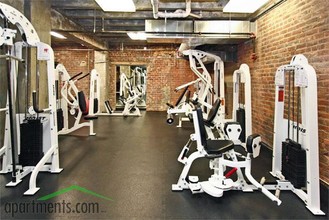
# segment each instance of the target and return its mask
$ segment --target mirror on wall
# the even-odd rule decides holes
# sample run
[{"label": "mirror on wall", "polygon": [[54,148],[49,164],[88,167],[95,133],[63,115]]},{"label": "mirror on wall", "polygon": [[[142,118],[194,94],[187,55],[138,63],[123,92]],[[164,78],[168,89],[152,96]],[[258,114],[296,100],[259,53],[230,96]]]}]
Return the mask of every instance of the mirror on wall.
[{"label": "mirror on wall", "polygon": [[146,97],[147,73],[146,66],[142,65],[117,65],[116,68],[116,108],[123,108],[124,106],[124,100],[128,98],[129,96],[129,90],[134,90],[141,94],[139,101],[138,99],[138,104],[137,106],[141,109],[146,109]]}]

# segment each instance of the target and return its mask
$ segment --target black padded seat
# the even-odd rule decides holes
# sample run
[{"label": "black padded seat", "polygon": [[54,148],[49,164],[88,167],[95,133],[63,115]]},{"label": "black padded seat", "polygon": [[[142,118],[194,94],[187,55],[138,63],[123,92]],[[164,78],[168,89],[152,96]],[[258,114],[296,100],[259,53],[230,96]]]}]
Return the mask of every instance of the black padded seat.
[{"label": "black padded seat", "polygon": [[84,119],[87,120],[93,120],[98,119],[98,116],[92,115],[88,115],[84,116]]},{"label": "black padded seat", "polygon": [[88,114],[87,109],[87,105],[84,93],[82,92],[84,91],[79,91],[78,94],[78,101],[79,107],[83,115],[87,115]]},{"label": "black padded seat", "polygon": [[234,147],[234,143],[230,140],[207,140],[205,150],[209,155],[216,154],[221,154],[233,149]]},{"label": "black padded seat", "polygon": [[261,136],[258,134],[251,134],[253,135],[249,135],[247,139],[246,146],[247,152],[249,153],[253,153],[253,146],[252,146],[254,139],[258,138],[259,137]]},{"label": "black padded seat", "polygon": [[219,109],[221,104],[221,100],[218,98],[213,105],[211,109],[208,114],[207,120],[204,121],[205,125],[209,127],[215,126],[214,125],[213,120],[214,120]]},{"label": "black padded seat", "polygon": [[221,154],[226,152],[234,148],[234,143],[230,140],[211,140],[207,139],[207,135],[204,122],[201,108],[197,108],[196,110],[197,112],[197,118],[199,125],[199,129],[201,141],[201,143],[205,150],[209,156],[217,156],[215,157],[221,156]]}]

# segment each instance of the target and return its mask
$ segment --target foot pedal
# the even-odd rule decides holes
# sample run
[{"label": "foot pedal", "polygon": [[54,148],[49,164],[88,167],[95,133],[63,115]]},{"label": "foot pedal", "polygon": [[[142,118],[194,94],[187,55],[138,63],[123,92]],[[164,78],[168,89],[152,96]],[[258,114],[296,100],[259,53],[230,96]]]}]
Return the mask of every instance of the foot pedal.
[{"label": "foot pedal", "polygon": [[188,179],[189,184],[188,184],[190,191],[191,189],[192,194],[201,193],[203,192],[201,188],[200,183],[198,183],[199,179],[198,176],[189,176]]},{"label": "foot pedal", "polygon": [[223,190],[215,187],[208,181],[205,181],[200,183],[202,190],[208,194],[214,197],[222,197],[223,194]]},{"label": "foot pedal", "polygon": [[200,183],[189,183],[189,189],[191,190],[192,194],[203,193],[203,191],[201,187]]},{"label": "foot pedal", "polygon": [[189,176],[188,179],[189,183],[198,183],[199,179],[198,176]]}]

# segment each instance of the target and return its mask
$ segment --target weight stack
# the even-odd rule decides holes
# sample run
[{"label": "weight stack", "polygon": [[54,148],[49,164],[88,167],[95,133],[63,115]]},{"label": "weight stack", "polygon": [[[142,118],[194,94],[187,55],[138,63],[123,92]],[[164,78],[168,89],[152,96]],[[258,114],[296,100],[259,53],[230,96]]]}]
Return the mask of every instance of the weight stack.
[{"label": "weight stack", "polygon": [[64,126],[63,121],[64,121],[63,114],[63,110],[61,109],[57,109],[57,131],[61,131],[62,130]]},{"label": "weight stack", "polygon": [[20,126],[20,133],[21,151],[19,157],[19,164],[23,166],[35,166],[41,159],[44,155],[43,150],[43,126],[40,119],[29,119],[26,123],[22,123]]},{"label": "weight stack", "polygon": [[305,187],[306,179],[306,150],[302,149],[300,144],[291,140],[286,140],[288,141],[282,142],[282,173],[285,177],[288,180],[292,183],[295,188],[298,188]]},{"label": "weight stack", "polygon": [[236,110],[237,121],[241,126],[242,130],[240,136],[239,135],[239,140],[244,143],[245,143],[246,139],[245,128],[245,110],[241,108],[237,109],[239,110]]}]

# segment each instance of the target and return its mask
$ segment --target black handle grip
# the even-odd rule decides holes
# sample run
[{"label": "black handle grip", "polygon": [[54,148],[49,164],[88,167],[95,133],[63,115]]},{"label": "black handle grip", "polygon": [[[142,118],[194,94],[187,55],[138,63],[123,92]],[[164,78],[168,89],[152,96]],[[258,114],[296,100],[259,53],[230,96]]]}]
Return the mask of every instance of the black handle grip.
[{"label": "black handle grip", "polygon": [[82,72],[79,73],[70,78],[69,80],[72,80],[77,77],[81,75],[82,74],[84,73]]},{"label": "black handle grip", "polygon": [[90,75],[90,73],[87,73],[87,74],[77,79],[77,81],[78,81]]},{"label": "black handle grip", "polygon": [[45,111],[43,110],[39,110],[37,104],[37,103],[36,99],[37,101],[36,94],[37,96],[36,91],[33,91],[32,94],[32,98],[33,108],[36,113],[42,113]]}]

